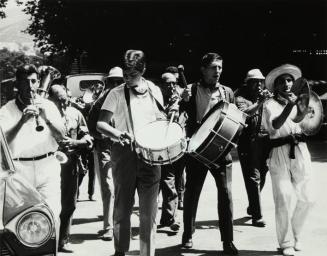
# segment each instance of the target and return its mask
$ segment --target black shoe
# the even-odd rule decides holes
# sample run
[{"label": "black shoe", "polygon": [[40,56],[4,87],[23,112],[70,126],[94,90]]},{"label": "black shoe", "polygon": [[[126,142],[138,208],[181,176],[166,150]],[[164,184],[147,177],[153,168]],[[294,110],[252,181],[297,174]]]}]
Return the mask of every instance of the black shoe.
[{"label": "black shoe", "polygon": [[265,227],[266,225],[265,221],[261,218],[259,219],[252,219],[252,225],[258,227]]},{"label": "black shoe", "polygon": [[238,251],[237,249],[232,242],[223,242],[223,253],[229,255],[238,255]]},{"label": "black shoe", "polygon": [[179,231],[180,227],[180,224],[177,222],[172,223],[170,226],[169,226],[171,230],[175,232]]},{"label": "black shoe", "polygon": [[183,208],[183,201],[179,201],[178,204],[178,210],[183,210],[184,206]]},{"label": "black shoe", "polygon": [[115,251],[115,252],[114,256],[125,256],[125,253],[123,252]]},{"label": "black shoe", "polygon": [[189,249],[193,247],[193,243],[192,238],[184,238],[183,236],[182,241],[182,245],[180,245],[184,248]]},{"label": "black shoe", "polygon": [[67,244],[63,244],[65,245],[60,245],[58,248],[58,252],[67,253],[73,253],[73,250],[70,249],[68,245],[67,247]]}]

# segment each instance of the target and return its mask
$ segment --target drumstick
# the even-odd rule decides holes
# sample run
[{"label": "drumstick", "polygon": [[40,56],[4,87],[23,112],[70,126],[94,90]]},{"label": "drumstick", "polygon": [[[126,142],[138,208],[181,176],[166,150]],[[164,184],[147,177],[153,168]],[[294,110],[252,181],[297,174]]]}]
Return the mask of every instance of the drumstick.
[{"label": "drumstick", "polygon": [[168,124],[165,134],[165,137],[164,138],[166,139],[168,135],[169,128],[172,122],[173,122],[175,111],[173,111]]}]

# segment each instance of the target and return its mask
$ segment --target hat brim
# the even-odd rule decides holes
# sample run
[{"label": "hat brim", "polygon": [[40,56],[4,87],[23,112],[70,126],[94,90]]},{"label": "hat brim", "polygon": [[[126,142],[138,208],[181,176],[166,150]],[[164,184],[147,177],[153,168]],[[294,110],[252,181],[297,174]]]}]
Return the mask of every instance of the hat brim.
[{"label": "hat brim", "polygon": [[274,83],[276,78],[282,75],[287,74],[291,75],[294,79],[295,80],[301,77],[302,75],[301,70],[297,67],[293,65],[287,64],[285,64],[270,71],[265,80],[265,86],[269,91],[273,92],[274,88]]},{"label": "hat brim", "polygon": [[263,76],[257,76],[255,77],[248,77],[244,79],[244,82],[248,82],[246,81],[253,79],[261,80],[265,80],[265,77]]}]

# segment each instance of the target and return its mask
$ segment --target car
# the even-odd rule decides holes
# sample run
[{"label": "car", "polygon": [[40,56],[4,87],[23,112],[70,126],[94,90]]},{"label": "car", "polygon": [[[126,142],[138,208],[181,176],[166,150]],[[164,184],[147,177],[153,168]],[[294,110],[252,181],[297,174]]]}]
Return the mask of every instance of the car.
[{"label": "car", "polygon": [[70,90],[71,94],[72,97],[77,98],[82,97],[89,92],[93,92],[93,90],[98,89],[94,87],[96,86],[94,85],[101,85],[104,87],[106,76],[106,74],[102,73],[82,73],[78,74],[70,75],[66,76],[65,86]]},{"label": "car", "polygon": [[20,175],[16,172],[5,136],[0,126],[0,215],[0,256],[19,256],[42,255],[57,255],[56,250],[56,234],[55,223],[52,211],[47,205],[39,192]]}]

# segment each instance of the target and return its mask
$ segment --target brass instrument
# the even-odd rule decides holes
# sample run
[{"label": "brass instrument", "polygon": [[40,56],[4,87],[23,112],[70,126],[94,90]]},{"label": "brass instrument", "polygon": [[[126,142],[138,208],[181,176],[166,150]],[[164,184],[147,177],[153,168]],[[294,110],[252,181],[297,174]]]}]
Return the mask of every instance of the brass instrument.
[{"label": "brass instrument", "polygon": [[[38,89],[37,90],[37,95],[38,93],[41,97],[46,98],[50,87],[52,82],[56,79],[60,78],[61,76],[60,72],[55,68],[51,66],[47,66],[43,65],[38,68],[38,70],[40,78],[40,84]],[[38,114],[35,118],[36,124],[36,131],[40,131],[39,132],[44,130],[44,128],[39,119],[39,115]],[[32,105],[36,106],[35,101],[35,96],[32,92]]]},{"label": "brass instrument", "polygon": [[68,158],[66,154],[61,151],[57,150],[54,154],[54,155],[61,165],[62,164],[63,164],[67,162],[68,160]]},{"label": "brass instrument", "polygon": [[93,85],[86,89],[81,99],[83,103],[88,104],[93,102],[100,96],[104,89],[104,85],[100,83],[97,83]]},{"label": "brass instrument", "polygon": [[48,91],[52,83],[55,79],[59,79],[61,77],[61,73],[55,68],[51,66],[49,66],[43,65],[38,68],[40,78],[40,85],[38,89],[38,93],[41,97],[46,98],[47,96]]}]

